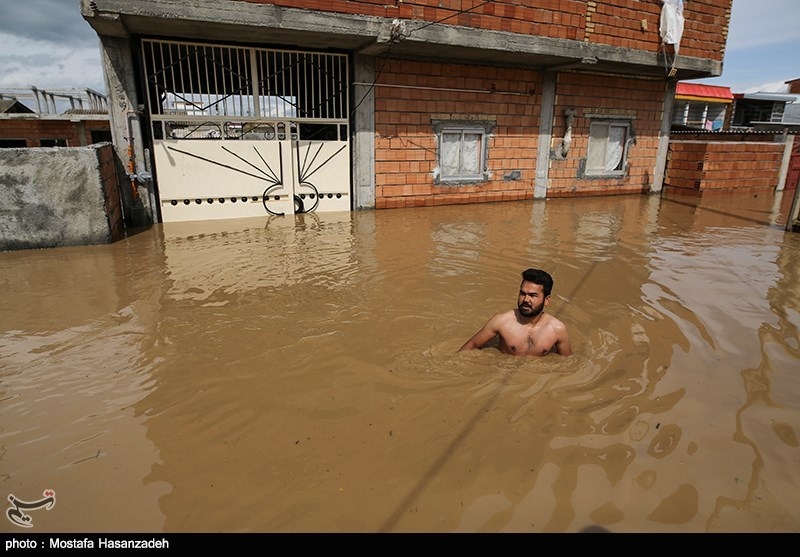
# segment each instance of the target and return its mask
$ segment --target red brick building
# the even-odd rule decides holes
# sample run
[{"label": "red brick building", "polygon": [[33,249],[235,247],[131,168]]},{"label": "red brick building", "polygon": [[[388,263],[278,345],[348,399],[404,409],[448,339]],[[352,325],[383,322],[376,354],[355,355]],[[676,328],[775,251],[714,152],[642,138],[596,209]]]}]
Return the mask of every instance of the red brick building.
[{"label": "red brick building", "polygon": [[60,90],[56,92],[41,90],[34,87],[27,90],[0,91],[0,148],[39,147],[68,147],[84,146],[111,140],[109,115],[105,102],[105,96],[90,90]]},{"label": "red brick building", "polygon": [[[395,208],[571,196],[657,193],[663,186],[676,82],[721,75],[732,0],[655,1],[533,0],[496,1],[460,0],[237,0],[180,2],[83,0],[82,13],[101,38],[111,99],[114,142],[123,161],[131,151],[137,173],[147,177],[140,187],[155,220],[191,220],[299,212]],[[665,8],[683,13],[679,39],[663,31]]]}]

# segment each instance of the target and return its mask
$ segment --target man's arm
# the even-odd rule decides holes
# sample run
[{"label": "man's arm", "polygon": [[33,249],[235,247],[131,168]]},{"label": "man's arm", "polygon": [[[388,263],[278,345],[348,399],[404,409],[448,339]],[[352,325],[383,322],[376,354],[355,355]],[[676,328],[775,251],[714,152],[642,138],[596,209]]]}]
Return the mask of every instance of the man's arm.
[{"label": "man's arm", "polygon": [[557,336],[557,339],[553,351],[561,355],[568,356],[572,354],[571,344],[567,329],[563,323],[559,321],[554,328]]},{"label": "man's arm", "polygon": [[481,348],[499,334],[498,321],[498,316],[494,316],[458,350],[461,351],[466,351]]}]

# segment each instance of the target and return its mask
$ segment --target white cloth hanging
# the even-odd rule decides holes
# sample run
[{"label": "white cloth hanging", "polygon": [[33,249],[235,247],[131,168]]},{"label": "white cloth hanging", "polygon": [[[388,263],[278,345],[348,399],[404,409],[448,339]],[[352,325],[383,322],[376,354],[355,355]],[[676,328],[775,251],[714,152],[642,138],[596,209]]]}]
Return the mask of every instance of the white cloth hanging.
[{"label": "white cloth hanging", "polygon": [[660,21],[660,35],[664,44],[673,45],[675,54],[678,53],[680,43],[684,27],[683,4],[683,0],[660,0],[663,3]]}]

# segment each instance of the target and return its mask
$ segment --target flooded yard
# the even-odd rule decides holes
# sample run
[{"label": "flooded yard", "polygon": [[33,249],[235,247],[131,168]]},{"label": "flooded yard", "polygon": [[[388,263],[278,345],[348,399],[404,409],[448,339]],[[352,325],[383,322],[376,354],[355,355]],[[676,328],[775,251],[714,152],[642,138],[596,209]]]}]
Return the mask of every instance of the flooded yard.
[{"label": "flooded yard", "polygon": [[[0,252],[0,475],[2,496],[32,503],[52,489],[56,504],[27,512],[33,527],[23,530],[9,519],[0,523],[5,532],[572,532],[600,529],[616,532],[800,532],[800,234],[784,231],[793,193],[740,193],[702,197],[624,196],[334,213],[158,225],[112,245]],[[545,268],[556,281],[548,310],[569,326],[574,355],[516,359],[491,348],[459,354],[458,348],[494,313],[515,307],[522,269]]]}]

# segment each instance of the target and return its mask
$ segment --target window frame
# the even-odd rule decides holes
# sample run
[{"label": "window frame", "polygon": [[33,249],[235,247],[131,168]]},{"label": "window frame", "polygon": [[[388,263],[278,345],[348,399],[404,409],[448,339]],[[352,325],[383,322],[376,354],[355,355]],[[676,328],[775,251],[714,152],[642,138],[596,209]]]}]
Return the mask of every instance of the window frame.
[{"label": "window frame", "polygon": [[[436,135],[437,149],[437,167],[435,180],[437,184],[448,185],[457,185],[488,181],[488,142],[495,125],[495,121],[481,120],[442,120],[434,122],[434,130]],[[472,134],[480,136],[480,145],[478,155],[478,173],[463,173],[452,175],[445,175],[442,157],[444,152],[443,145],[445,134],[460,134],[459,144],[463,159],[465,140],[465,135]]]},{"label": "window frame", "polygon": [[[587,153],[584,166],[583,176],[587,178],[616,178],[624,176],[627,172],[629,148],[633,135],[632,119],[617,117],[601,117],[593,116],[590,121],[587,142]],[[610,171],[602,169],[589,168],[590,153],[593,153],[593,145],[597,140],[593,141],[592,129],[596,126],[606,126],[607,130],[604,137],[603,148],[603,159],[604,161],[608,150],[611,127],[625,128],[625,134],[622,147],[622,153],[620,161],[616,168]]]}]

